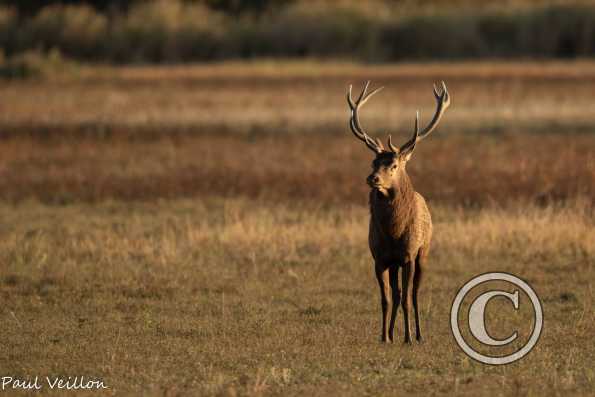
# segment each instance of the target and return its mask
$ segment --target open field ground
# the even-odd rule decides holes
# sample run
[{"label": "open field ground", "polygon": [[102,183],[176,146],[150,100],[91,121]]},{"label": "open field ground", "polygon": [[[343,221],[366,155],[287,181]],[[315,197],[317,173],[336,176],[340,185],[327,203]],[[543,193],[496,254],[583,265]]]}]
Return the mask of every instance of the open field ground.
[{"label": "open field ground", "polygon": [[[480,63],[386,66],[275,62],[163,68],[80,68],[76,76],[55,76],[47,80],[5,81],[0,83],[0,307],[0,377],[82,376],[104,380],[110,394],[185,395],[592,395],[595,391],[594,299],[595,253],[595,64],[589,62],[532,64]],[[367,242],[366,178],[372,154],[348,132],[345,91],[348,84],[369,80],[387,87],[363,110],[362,121],[375,136],[391,131],[400,143],[410,135],[417,106],[425,123],[433,112],[432,81],[445,79],[454,100],[439,129],[417,148],[408,170],[418,191],[427,197],[436,227],[421,303],[425,343],[411,347],[378,343],[380,313],[378,292]],[[455,344],[449,326],[450,303],[459,288],[471,277],[489,271],[507,271],[526,279],[540,296],[546,318],[542,336],[534,351],[517,363],[501,367],[486,366],[470,359]],[[487,325],[518,326],[508,316],[511,303],[494,301]],[[403,336],[400,320],[396,332]]]}]

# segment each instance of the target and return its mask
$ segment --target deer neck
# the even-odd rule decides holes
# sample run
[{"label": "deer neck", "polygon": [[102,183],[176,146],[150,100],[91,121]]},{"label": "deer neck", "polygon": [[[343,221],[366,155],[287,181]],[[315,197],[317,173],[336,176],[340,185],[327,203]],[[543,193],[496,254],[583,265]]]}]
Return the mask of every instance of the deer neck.
[{"label": "deer neck", "polygon": [[406,198],[410,196],[413,197],[415,192],[411,181],[405,169],[401,169],[399,176],[393,180],[393,184],[390,190],[392,194],[393,199],[397,199],[400,197]]},{"label": "deer neck", "polygon": [[386,233],[390,235],[394,238],[397,238],[406,232],[413,220],[415,207],[415,191],[407,173],[403,170],[401,174],[395,179],[393,185],[386,192],[375,191],[375,196],[370,200],[372,216],[375,218],[375,223]]},{"label": "deer neck", "polygon": [[392,187],[388,192],[388,197],[396,219],[404,221],[411,217],[414,205],[415,191],[408,175],[404,169],[399,176],[399,178],[395,180]]}]

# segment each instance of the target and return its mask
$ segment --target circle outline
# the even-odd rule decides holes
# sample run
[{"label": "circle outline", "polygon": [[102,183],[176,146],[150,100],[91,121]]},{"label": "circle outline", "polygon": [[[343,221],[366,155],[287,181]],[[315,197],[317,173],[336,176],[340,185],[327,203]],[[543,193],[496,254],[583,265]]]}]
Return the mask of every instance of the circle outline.
[{"label": "circle outline", "polygon": [[[464,352],[471,358],[484,364],[493,365],[503,365],[512,363],[521,359],[530,353],[539,340],[543,329],[544,320],[543,307],[538,295],[528,283],[522,279],[510,273],[500,271],[498,272],[489,272],[478,275],[467,281],[459,290],[455,296],[451,305],[450,322],[451,331],[455,341]],[[472,289],[488,281],[504,281],[519,287],[529,298],[533,306],[534,318],[534,329],[529,339],[525,345],[515,352],[506,356],[498,356],[494,357],[481,354],[474,350],[463,338],[459,328],[458,317],[460,310],[460,306],[463,300]]]}]

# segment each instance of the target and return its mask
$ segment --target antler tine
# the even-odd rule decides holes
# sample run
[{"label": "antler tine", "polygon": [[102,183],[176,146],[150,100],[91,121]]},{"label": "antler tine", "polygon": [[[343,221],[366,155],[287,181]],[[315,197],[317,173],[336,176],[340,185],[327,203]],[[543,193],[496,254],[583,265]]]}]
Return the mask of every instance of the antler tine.
[{"label": "antler tine", "polygon": [[434,95],[436,99],[440,99],[440,96],[442,91],[442,87],[439,88],[434,82],[433,87],[433,89]]},{"label": "antler tine", "polygon": [[391,151],[395,153],[399,153],[399,148],[395,147],[392,143],[392,138],[390,134],[388,136],[388,146]]},{"label": "antler tine", "polygon": [[416,112],[416,116],[414,130],[414,137],[415,135],[416,139],[419,134],[419,126],[420,112],[418,109]]},{"label": "antler tine", "polygon": [[433,92],[437,102],[437,107],[434,115],[432,119],[428,125],[422,130],[418,137],[418,141],[422,140],[430,134],[437,126],[441,118],[445,111],[450,105],[450,97],[445,84],[443,80],[440,86],[436,86],[435,83],[433,87]]},{"label": "antler tine", "polygon": [[365,96],[370,83],[370,80],[367,80],[357,100],[358,105]]},{"label": "antler tine", "polygon": [[350,85],[347,96],[347,100],[351,111],[350,126],[352,131],[357,138],[361,140],[372,150],[377,153],[384,151],[384,148],[380,140],[372,138],[364,131],[359,122],[358,111],[367,101],[371,97],[382,89],[383,87],[377,88],[369,93],[366,92],[371,81],[367,81],[365,84],[363,89],[354,104],[352,97],[352,85]]},{"label": "antler tine", "polygon": [[408,153],[413,151],[417,142],[420,140],[419,137],[419,125],[420,113],[417,109],[416,114],[413,136],[407,142],[401,146],[398,152],[401,153]]}]

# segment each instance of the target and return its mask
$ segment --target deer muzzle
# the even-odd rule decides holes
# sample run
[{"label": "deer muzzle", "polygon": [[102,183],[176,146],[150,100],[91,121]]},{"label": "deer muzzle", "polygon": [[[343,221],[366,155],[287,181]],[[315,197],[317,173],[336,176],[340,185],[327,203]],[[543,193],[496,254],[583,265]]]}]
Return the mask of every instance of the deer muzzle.
[{"label": "deer muzzle", "polygon": [[369,186],[373,188],[378,186],[380,181],[380,179],[376,174],[372,174],[367,177],[366,181]]}]

